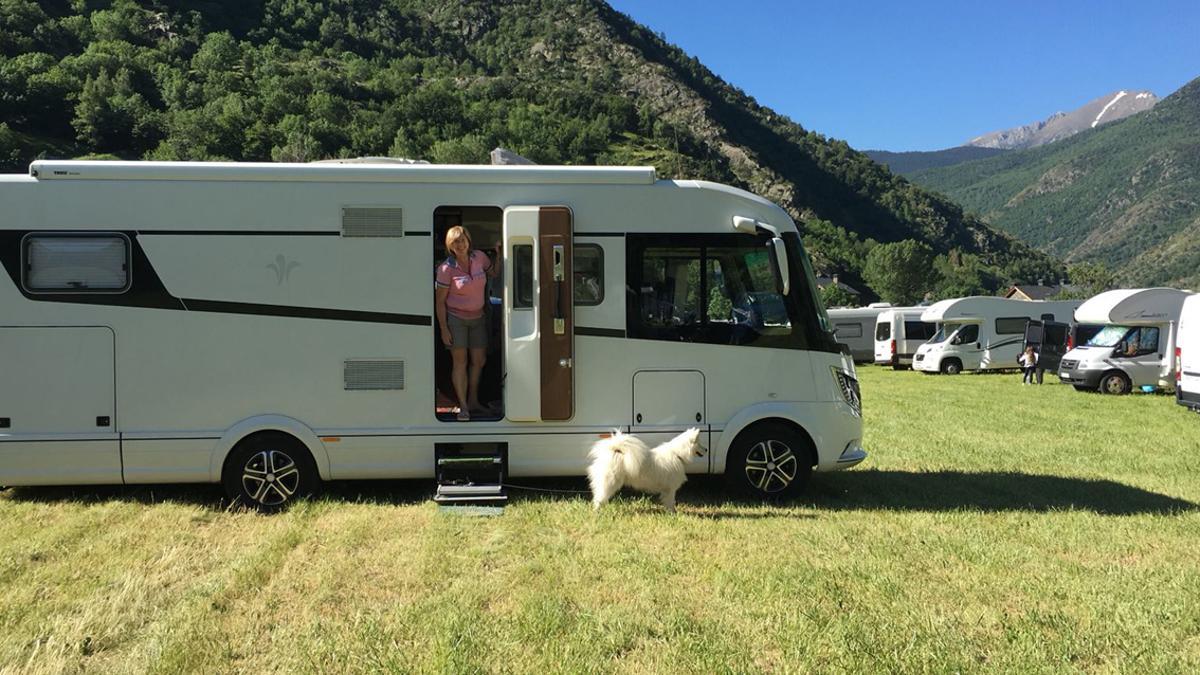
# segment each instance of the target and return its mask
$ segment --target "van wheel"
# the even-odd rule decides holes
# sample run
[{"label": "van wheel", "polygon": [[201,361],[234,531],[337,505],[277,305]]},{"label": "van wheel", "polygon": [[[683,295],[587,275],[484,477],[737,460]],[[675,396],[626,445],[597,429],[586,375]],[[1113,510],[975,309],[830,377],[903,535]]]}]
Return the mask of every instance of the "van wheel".
[{"label": "van wheel", "polygon": [[941,372],[948,375],[954,375],[959,374],[962,370],[962,363],[957,359],[952,358],[944,361],[941,365]]},{"label": "van wheel", "polygon": [[1129,394],[1131,388],[1131,383],[1128,377],[1124,373],[1118,372],[1112,372],[1104,375],[1101,379],[1099,389],[1103,393],[1117,395]]},{"label": "van wheel", "polygon": [[311,496],[319,488],[320,480],[315,464],[306,447],[291,435],[280,432],[264,432],[250,436],[239,443],[226,460],[222,475],[222,483],[231,502],[244,504],[264,512],[277,511],[297,500]]},{"label": "van wheel", "polygon": [[779,500],[792,498],[802,492],[811,475],[815,454],[808,439],[784,424],[776,423],[763,423],[752,427],[738,435],[731,447],[725,471],[726,484],[734,491],[749,496],[770,500]]}]

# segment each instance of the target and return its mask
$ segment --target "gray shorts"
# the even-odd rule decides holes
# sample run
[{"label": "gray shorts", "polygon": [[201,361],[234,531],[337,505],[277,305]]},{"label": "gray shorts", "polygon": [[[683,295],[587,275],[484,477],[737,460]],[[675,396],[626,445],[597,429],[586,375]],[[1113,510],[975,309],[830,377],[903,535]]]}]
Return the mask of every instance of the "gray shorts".
[{"label": "gray shorts", "polygon": [[451,334],[452,348],[486,348],[488,343],[486,322],[484,316],[476,319],[463,319],[448,313],[447,318],[447,325]]}]

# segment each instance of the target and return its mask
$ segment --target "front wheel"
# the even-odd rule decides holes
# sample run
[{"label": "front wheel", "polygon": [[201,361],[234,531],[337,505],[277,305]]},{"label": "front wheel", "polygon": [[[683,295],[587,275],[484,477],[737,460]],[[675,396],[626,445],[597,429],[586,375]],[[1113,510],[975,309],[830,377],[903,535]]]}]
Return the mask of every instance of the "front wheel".
[{"label": "front wheel", "polygon": [[962,363],[956,359],[948,359],[942,363],[941,370],[944,374],[951,375],[959,374],[962,370]]},{"label": "front wheel", "polygon": [[321,483],[315,463],[304,445],[290,435],[280,432],[265,432],[251,436],[238,444],[226,460],[222,476],[222,483],[230,500],[267,512],[280,510],[291,503],[314,494]]},{"label": "front wheel", "polygon": [[1106,373],[1101,379],[1099,390],[1105,394],[1121,395],[1128,394],[1131,389],[1131,383],[1128,377],[1122,373],[1118,372]]},{"label": "front wheel", "polygon": [[815,455],[808,439],[784,424],[774,423],[764,423],[743,431],[735,440],[730,450],[725,473],[727,486],[742,494],[768,500],[779,500],[793,498],[802,492],[811,476]]}]

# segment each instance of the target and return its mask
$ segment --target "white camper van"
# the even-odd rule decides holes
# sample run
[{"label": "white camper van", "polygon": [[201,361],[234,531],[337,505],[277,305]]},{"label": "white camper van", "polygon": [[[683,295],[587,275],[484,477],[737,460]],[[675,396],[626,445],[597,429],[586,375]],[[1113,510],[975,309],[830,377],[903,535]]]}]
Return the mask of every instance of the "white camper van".
[{"label": "white camper van", "polygon": [[934,335],[937,329],[936,324],[922,321],[923,307],[895,308],[879,313],[874,330],[874,362],[879,365],[890,365],[894,370],[912,365],[914,355],[918,347]]},{"label": "white camper van", "polygon": [[1059,369],[1060,380],[1082,390],[1100,391],[1104,393],[1123,394],[1145,387],[1170,391],[1174,389],[1174,347],[1182,305],[1189,292],[1168,288],[1121,289],[1104,292],[1089,299],[1075,311],[1075,320],[1080,323],[1104,324],[1103,328],[1082,345],[1076,347],[1063,356]]},{"label": "white camper van", "polygon": [[850,349],[853,359],[857,362],[870,362],[874,357],[874,341],[873,336],[878,315],[891,306],[886,303],[873,303],[866,307],[850,308],[835,308],[827,310],[836,340]]},{"label": "white camper van", "polygon": [[[654,168],[604,167],[270,164],[36,161],[27,175],[0,176],[0,395],[0,485],[223,482],[231,496],[266,508],[281,505],[328,479],[433,477],[459,458],[497,466],[508,476],[581,475],[591,443],[615,427],[657,442],[698,426],[710,452],[687,467],[693,473],[725,473],[738,486],[765,497],[798,491],[811,471],[841,470],[865,459],[859,393],[853,364],[834,341],[797,228],[783,210],[765,199],[731,187],[698,181],[657,180]],[[450,362],[434,328],[434,265],[445,259],[443,233],[461,224],[504,271],[489,290],[490,347],[481,385],[492,412],[461,423],[444,407]]]},{"label": "white camper van", "polygon": [[1187,406],[1193,410],[1200,411],[1200,294],[1192,294],[1185,299],[1181,310],[1177,340],[1175,345],[1176,393],[1178,403]]},{"label": "white camper van", "polygon": [[1080,301],[1025,301],[995,297],[973,296],[939,301],[924,310],[922,321],[937,323],[939,329],[927,342],[919,347],[914,358],[913,369],[931,373],[956,374],[964,370],[976,371],[1019,368],[1017,360],[1024,342],[1026,323],[1031,319],[1068,322]]}]

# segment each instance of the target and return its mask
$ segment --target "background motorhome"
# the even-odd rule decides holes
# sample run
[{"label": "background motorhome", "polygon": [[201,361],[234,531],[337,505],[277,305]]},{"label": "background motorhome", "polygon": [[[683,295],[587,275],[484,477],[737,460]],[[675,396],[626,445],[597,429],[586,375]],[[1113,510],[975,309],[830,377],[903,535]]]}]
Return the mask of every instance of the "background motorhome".
[{"label": "background motorhome", "polygon": [[899,369],[911,366],[913,357],[918,347],[935,334],[937,329],[936,324],[921,321],[924,307],[895,308],[881,312],[877,319],[874,331],[874,362],[879,365],[889,365],[895,369]]},{"label": "background motorhome", "polygon": [[[591,442],[616,426],[656,444],[698,425],[711,452],[687,466],[690,473],[723,473],[751,495],[780,496],[800,490],[812,471],[837,470],[862,462],[862,419],[854,365],[834,341],[797,228],[784,211],[766,199],[732,187],[692,180],[658,180],[653,167],[596,167],[36,161],[27,174],[0,176],[0,355],[0,485],[222,483],[234,498],[273,508],[325,480],[432,477],[453,463],[484,463],[506,476],[583,475]],[[446,408],[448,360],[435,330],[434,264],[446,257],[440,234],[461,223],[501,266],[488,295],[491,359],[481,378],[490,413],[459,422]]]},{"label": "background motorhome", "polygon": [[874,343],[873,334],[878,316],[891,306],[886,303],[873,303],[867,307],[855,308],[836,308],[827,310],[836,340],[850,349],[853,359],[857,362],[870,362],[874,357]]},{"label": "background motorhome", "polygon": [[1195,294],[1186,298],[1181,309],[1178,334],[1175,350],[1177,388],[1176,393],[1178,403],[1200,412],[1200,294]]},{"label": "background motorhome", "polygon": [[1058,373],[1061,381],[1071,384],[1077,389],[1122,395],[1143,388],[1173,390],[1175,385],[1175,348],[1181,309],[1190,292],[1169,288],[1144,289],[1121,289],[1104,292],[1086,301],[1075,311],[1075,318],[1079,323],[1102,324],[1103,328],[1084,343],[1069,351],[1062,359]]},{"label": "background motorhome", "polygon": [[922,313],[922,321],[938,323],[938,331],[916,351],[913,368],[924,372],[954,374],[963,371],[1014,369],[1018,367],[1017,359],[1023,346],[1026,326],[1030,320],[1067,322],[1080,301],[1022,301],[995,297],[973,296],[941,301],[930,306]]}]

